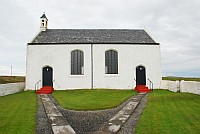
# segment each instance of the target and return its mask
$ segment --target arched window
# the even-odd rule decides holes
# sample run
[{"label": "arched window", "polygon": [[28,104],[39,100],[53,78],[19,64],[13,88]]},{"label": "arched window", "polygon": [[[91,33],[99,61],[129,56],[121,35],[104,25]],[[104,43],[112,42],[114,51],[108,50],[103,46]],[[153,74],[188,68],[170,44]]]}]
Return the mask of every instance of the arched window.
[{"label": "arched window", "polygon": [[108,74],[118,74],[118,52],[114,50],[109,50],[105,52],[105,73]]},{"label": "arched window", "polygon": [[71,52],[71,75],[83,75],[84,73],[84,53],[81,51],[79,50],[75,50]]}]

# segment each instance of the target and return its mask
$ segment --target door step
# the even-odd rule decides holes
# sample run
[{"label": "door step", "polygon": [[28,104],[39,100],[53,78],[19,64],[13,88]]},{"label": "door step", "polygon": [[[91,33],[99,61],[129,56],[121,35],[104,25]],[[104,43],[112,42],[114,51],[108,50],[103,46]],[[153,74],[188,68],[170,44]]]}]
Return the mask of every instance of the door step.
[{"label": "door step", "polygon": [[39,94],[51,94],[54,90],[55,89],[51,86],[46,86],[42,87],[39,91],[38,89],[36,93]]},{"label": "door step", "polygon": [[151,92],[151,90],[145,85],[137,85],[134,90],[136,90],[138,92]]}]

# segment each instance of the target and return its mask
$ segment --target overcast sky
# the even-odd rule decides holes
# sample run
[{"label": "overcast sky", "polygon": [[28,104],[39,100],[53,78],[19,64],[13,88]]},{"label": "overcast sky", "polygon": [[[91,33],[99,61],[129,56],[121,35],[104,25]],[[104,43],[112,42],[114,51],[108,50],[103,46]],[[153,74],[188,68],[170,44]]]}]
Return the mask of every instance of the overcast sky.
[{"label": "overcast sky", "polygon": [[1,0],[0,9],[0,68],[0,75],[10,75],[10,69],[13,65],[13,75],[25,75],[26,69],[26,45],[39,31],[41,14],[42,15],[44,11],[49,21],[49,28],[52,29],[60,28],[65,29],[69,28],[88,29],[94,28],[96,29],[101,28],[106,28],[110,29],[114,28],[125,29],[145,29],[152,37],[156,42],[160,43],[161,51],[162,72],[164,76],[177,76],[200,77],[200,42],[199,44],[200,36],[200,0]]}]

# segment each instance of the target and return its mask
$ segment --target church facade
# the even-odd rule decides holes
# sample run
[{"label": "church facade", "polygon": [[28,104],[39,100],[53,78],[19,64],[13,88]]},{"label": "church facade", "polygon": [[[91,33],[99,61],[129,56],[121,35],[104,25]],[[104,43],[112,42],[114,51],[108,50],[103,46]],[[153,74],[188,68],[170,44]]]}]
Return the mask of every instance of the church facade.
[{"label": "church facade", "polygon": [[47,86],[51,86],[56,90],[79,89],[93,89],[98,88],[121,89],[132,89],[139,85],[144,85],[150,88],[150,81],[152,82],[155,88],[159,88],[161,77],[161,67],[160,44],[155,42],[144,30],[122,29],[47,29],[48,20],[44,13],[41,18],[41,30],[38,34],[27,46],[26,88],[28,90],[33,90],[38,87],[41,88]]}]

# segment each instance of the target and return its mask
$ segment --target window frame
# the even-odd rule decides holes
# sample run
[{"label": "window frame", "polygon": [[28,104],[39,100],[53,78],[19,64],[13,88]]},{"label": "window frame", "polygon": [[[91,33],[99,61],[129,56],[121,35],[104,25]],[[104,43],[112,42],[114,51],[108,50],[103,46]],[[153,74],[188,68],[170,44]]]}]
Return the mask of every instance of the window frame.
[{"label": "window frame", "polygon": [[108,75],[118,75],[119,73],[119,55],[118,51],[117,51],[113,49],[108,49],[110,50],[106,50],[105,53],[105,74]]},{"label": "window frame", "polygon": [[82,50],[76,49],[74,50],[72,50],[70,54],[71,61],[70,64],[70,69],[71,67],[70,74],[72,76],[80,76],[84,75],[84,52]]}]

